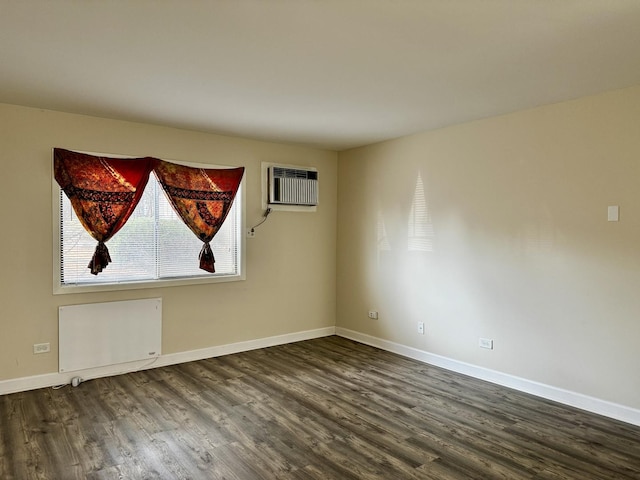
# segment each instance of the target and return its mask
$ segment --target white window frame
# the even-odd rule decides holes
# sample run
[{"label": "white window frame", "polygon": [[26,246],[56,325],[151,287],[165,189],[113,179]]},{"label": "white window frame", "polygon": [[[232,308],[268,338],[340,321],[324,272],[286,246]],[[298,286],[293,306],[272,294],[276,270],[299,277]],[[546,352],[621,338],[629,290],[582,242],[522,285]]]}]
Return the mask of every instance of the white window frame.
[{"label": "white window frame", "polygon": [[[61,202],[61,194],[62,190],[52,174],[53,266],[53,294],[70,294],[113,291],[142,289],[191,285],[209,284],[242,281],[246,279],[245,249],[246,245],[244,233],[246,229],[246,202],[245,187],[246,169],[242,179],[235,198],[240,203],[238,229],[236,233],[239,252],[238,273],[227,275],[216,275],[197,277],[189,277],[174,279],[163,279],[136,281],[126,281],[115,283],[104,283],[73,285],[66,285],[61,283],[61,224],[60,220]],[[174,163],[196,168],[235,168],[228,166],[196,163],[172,160],[166,160]],[[131,156],[81,151],[75,150],[80,153],[113,158],[140,158]]]}]

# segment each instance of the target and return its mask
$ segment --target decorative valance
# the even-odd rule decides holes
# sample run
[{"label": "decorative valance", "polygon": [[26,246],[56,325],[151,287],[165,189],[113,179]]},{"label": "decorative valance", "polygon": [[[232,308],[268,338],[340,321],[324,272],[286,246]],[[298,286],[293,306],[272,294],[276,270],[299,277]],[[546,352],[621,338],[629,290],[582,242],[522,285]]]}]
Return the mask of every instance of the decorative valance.
[{"label": "decorative valance", "polygon": [[211,273],[215,272],[215,261],[210,243],[224,221],[232,205],[244,172],[244,167],[229,169],[210,169],[196,168],[175,164],[151,157],[124,159],[96,156],[55,148],[54,153],[54,177],[69,199],[78,218],[86,230],[99,243],[88,266],[94,276],[99,273],[112,261],[105,243],[115,235],[126,222],[140,200],[151,171],[154,171],[176,213],[203,243],[200,259],[200,268]]}]

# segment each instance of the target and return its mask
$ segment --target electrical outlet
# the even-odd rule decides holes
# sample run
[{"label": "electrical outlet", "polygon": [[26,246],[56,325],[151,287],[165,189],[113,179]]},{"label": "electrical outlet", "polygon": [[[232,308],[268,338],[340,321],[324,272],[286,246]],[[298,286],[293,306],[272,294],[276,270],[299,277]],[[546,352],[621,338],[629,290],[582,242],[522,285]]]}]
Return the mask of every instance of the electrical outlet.
[{"label": "electrical outlet", "polygon": [[423,334],[425,333],[425,329],[424,322],[418,322],[418,332],[419,334]]},{"label": "electrical outlet", "polygon": [[254,229],[249,229],[247,232],[247,238],[255,238],[256,234]]},{"label": "electrical outlet", "polygon": [[372,310],[368,312],[368,317],[371,319],[377,320],[378,318],[378,312],[373,310]]},{"label": "electrical outlet", "polygon": [[36,354],[41,354],[50,352],[50,343],[42,343],[38,344],[34,344],[33,347],[33,353]]},{"label": "electrical outlet", "polygon": [[493,339],[481,338],[479,340],[479,347],[482,348],[493,350]]}]

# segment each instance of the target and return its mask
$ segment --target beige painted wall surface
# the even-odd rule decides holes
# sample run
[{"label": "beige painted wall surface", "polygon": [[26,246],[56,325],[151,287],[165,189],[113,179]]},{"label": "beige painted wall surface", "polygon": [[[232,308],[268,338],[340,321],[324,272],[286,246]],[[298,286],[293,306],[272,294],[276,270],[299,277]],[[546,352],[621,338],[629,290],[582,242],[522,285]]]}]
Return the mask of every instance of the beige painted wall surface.
[{"label": "beige painted wall surface", "polygon": [[[337,325],[461,361],[635,408],[640,408],[640,345],[640,86],[430,132],[345,152],[339,154],[338,275]],[[607,206],[620,205],[620,222],[607,222]],[[479,336],[495,340],[494,351],[478,348]],[[367,319],[368,309],[379,309],[380,320]],[[425,321],[426,335],[417,334],[417,322]]]},{"label": "beige painted wall surface", "polygon": [[[335,325],[337,154],[333,152],[69,114],[0,104],[0,162],[2,166],[1,215],[4,227],[0,240],[0,286],[2,310],[0,314],[0,380],[57,372],[58,306],[63,305],[158,297],[163,297],[163,353],[167,354],[331,326]],[[261,161],[317,166],[321,181],[321,203],[316,213],[274,212],[266,223],[258,229],[256,238],[247,240],[247,280],[233,283],[54,296],[52,280],[52,147],[128,155],[150,155],[165,159],[246,167],[247,224],[251,225],[262,219],[260,176]],[[32,355],[32,344],[51,342],[51,354]]]}]

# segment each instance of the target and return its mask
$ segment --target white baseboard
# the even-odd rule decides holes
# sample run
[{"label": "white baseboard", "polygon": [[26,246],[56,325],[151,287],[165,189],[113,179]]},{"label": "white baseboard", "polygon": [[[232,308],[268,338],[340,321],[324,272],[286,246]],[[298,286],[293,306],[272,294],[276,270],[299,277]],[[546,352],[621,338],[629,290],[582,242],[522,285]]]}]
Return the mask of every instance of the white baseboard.
[{"label": "white baseboard", "polygon": [[393,342],[336,326],[336,335],[340,336],[429,364],[520,391],[570,406],[635,425],[640,427],[640,410],[570,391],[481,367],[434,354]]},{"label": "white baseboard", "polygon": [[52,373],[0,381],[0,395],[60,385],[69,384],[72,377],[78,376],[85,380],[128,373],[153,368],[194,361],[316,338],[333,335],[337,335],[426,363],[497,384],[631,424],[640,426],[640,410],[503,373],[452,359],[354,331],[338,327],[327,327],[318,329],[299,332],[188,351],[162,355],[154,359],[91,369],[76,372]]},{"label": "white baseboard", "polygon": [[0,395],[60,385],[70,384],[72,378],[78,376],[84,381],[92,379],[128,373],[153,368],[194,361],[263,348],[333,335],[335,334],[335,326],[281,335],[194,350],[163,355],[151,359],[71,372],[57,373],[59,372],[0,381]]}]

